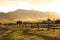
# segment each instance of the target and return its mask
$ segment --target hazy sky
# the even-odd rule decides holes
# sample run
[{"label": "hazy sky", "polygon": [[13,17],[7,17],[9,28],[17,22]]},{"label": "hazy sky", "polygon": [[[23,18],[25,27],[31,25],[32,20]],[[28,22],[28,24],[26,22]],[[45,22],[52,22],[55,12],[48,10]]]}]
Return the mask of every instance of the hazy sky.
[{"label": "hazy sky", "polygon": [[60,13],[60,0],[0,0],[0,13],[1,11],[4,12],[12,11],[18,9],[28,9],[33,10],[46,11],[51,11],[55,12]]}]

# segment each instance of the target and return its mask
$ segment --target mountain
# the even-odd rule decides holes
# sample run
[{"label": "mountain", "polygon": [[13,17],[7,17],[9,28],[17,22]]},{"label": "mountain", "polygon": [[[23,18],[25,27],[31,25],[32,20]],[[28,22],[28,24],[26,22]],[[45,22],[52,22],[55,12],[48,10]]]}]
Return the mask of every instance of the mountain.
[{"label": "mountain", "polygon": [[29,21],[30,19],[31,21],[34,20],[35,21],[36,20],[40,20],[47,19],[48,17],[48,13],[49,13],[49,18],[51,19],[57,19],[59,15],[57,13],[53,12],[43,12],[34,10],[25,10],[20,9],[10,12],[6,13],[0,12],[0,20],[3,21],[15,21],[20,19],[21,20]]}]

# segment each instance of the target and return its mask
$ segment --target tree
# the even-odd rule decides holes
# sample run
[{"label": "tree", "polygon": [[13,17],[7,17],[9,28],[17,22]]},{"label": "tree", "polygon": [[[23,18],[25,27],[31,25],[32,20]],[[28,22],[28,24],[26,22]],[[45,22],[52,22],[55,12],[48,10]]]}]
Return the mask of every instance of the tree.
[{"label": "tree", "polygon": [[19,26],[20,25],[22,24],[22,20],[21,22],[20,20],[16,22]]},{"label": "tree", "polygon": [[48,25],[47,24],[48,32],[51,27],[55,27],[53,24],[55,23],[51,20],[49,19],[48,18],[46,22]]},{"label": "tree", "polygon": [[19,29],[20,27],[23,28],[22,21],[18,20],[20,21],[17,21],[16,24],[18,25]]},{"label": "tree", "polygon": [[56,24],[60,24],[60,20],[56,20],[55,22]]}]

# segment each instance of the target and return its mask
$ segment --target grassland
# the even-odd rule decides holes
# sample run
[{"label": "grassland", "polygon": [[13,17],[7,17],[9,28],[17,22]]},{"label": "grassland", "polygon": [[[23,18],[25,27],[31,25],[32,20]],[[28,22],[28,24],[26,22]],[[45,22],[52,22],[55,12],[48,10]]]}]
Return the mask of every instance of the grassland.
[{"label": "grassland", "polygon": [[[20,25],[0,25],[1,28],[5,28],[3,29],[6,31],[2,32],[1,31],[0,29],[1,34],[0,32],[0,40],[60,40],[60,29],[56,29],[54,32],[51,28],[48,32],[47,28],[39,28],[39,31],[38,28],[32,28],[28,27],[26,28],[22,28],[22,25],[18,26]],[[56,25],[53,25],[57,27],[58,26],[60,26],[60,24]]]}]

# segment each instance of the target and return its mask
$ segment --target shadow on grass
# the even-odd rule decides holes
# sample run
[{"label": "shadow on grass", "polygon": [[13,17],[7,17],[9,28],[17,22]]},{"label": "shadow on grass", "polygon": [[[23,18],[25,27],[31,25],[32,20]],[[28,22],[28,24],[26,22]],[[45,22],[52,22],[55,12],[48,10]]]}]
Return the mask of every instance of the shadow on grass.
[{"label": "shadow on grass", "polygon": [[30,30],[25,30],[23,34],[24,35],[35,36],[41,37],[46,40],[60,40],[60,38],[53,37],[51,36],[47,36],[39,34],[29,33],[28,31]]}]

